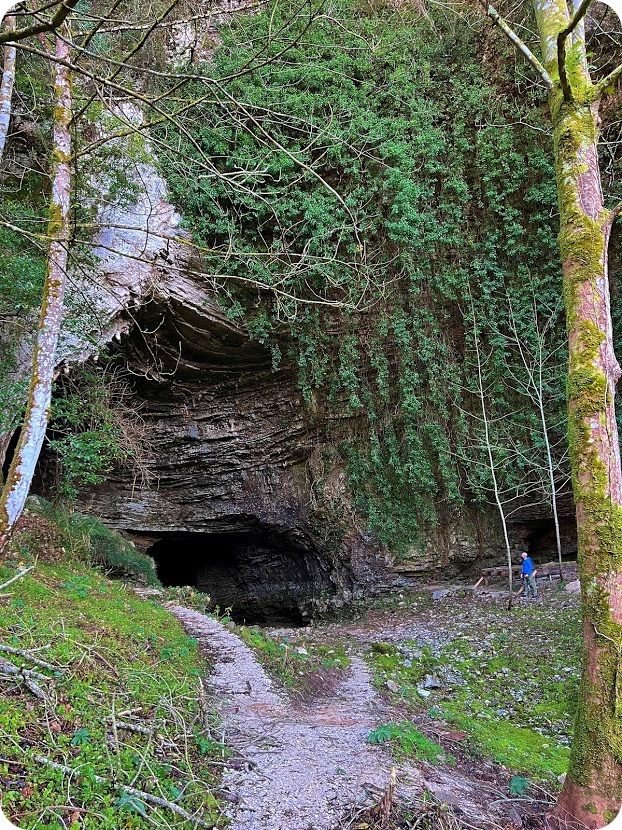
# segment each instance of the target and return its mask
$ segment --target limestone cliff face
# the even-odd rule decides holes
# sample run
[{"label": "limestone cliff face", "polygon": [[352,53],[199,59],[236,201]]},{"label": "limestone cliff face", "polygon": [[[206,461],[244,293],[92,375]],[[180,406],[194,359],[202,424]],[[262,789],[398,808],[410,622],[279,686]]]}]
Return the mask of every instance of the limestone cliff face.
[{"label": "limestone cliff face", "polygon": [[[119,200],[104,198],[107,187],[105,172],[91,182],[96,195],[95,262],[72,273],[67,299],[69,325],[63,330],[57,361],[67,367],[94,358],[102,347],[111,343],[133,382],[135,406],[148,428],[147,482],[137,482],[131,471],[120,469],[104,484],[81,493],[81,506],[127,534],[158,560],[163,581],[172,584],[198,584],[223,606],[234,604],[241,614],[255,620],[299,620],[319,609],[344,602],[378,579],[385,566],[385,554],[354,523],[341,477],[338,496],[344,514],[335,528],[312,497],[310,461],[323,445],[329,426],[329,418],[313,416],[302,402],[291,367],[272,372],[270,354],[247,336],[244,329],[227,318],[216,302],[172,204],[148,142],[144,142],[138,161],[128,156],[125,172],[131,197]],[[140,112],[123,110],[122,117],[140,120]]]},{"label": "limestone cliff face", "polygon": [[[65,331],[60,357],[66,362],[85,360],[104,344],[117,341],[118,356],[133,379],[136,409],[148,427],[148,485],[141,487],[130,471],[118,470],[105,484],[82,493],[82,506],[127,534],[158,561],[161,578],[169,584],[197,584],[223,607],[233,604],[239,618],[270,621],[302,620],[319,610],[346,602],[356,594],[393,585],[395,576],[385,550],[365,532],[364,520],[354,514],[340,461],[326,469],[322,452],[348,434],[351,422],[332,408],[306,406],[298,390],[294,366],[272,371],[270,355],[222,312],[181,227],[181,218],[167,199],[166,187],[147,149],[132,169],[135,197],[122,205],[107,204],[99,213],[95,272],[75,275],[68,301],[73,310],[85,309],[80,333]],[[504,561],[503,546],[494,513],[479,508],[453,527],[440,529],[424,550],[414,550],[406,572],[419,573],[441,567],[453,574],[481,561]],[[516,514],[510,528],[514,545],[551,557],[551,524],[546,506]],[[573,553],[572,508],[570,504],[565,519],[566,551]],[[314,485],[321,478],[328,499],[318,504]]]},{"label": "limestone cliff face", "polygon": [[[161,579],[168,584],[195,584],[223,608],[233,604],[237,618],[269,623],[301,621],[315,613],[343,603],[364,592],[386,589],[405,575],[416,575],[442,568],[445,577],[480,564],[502,563],[505,555],[494,512],[480,508],[452,527],[440,529],[424,550],[418,549],[395,572],[384,549],[366,533],[363,520],[352,511],[343,468],[319,469],[318,457],[352,426],[325,407],[312,410],[303,402],[292,366],[272,371],[270,355],[219,309],[191,262],[187,271],[163,268],[147,302],[134,312],[134,322],[117,349],[134,378],[136,407],[148,427],[150,482],[141,488],[128,471],[119,470],[104,484],[82,495],[85,506],[112,526],[123,531],[157,560]],[[540,560],[553,558],[554,541],[549,513],[543,506],[520,511],[511,521],[510,532],[515,549],[530,548]],[[565,551],[574,553],[573,506],[569,502],[562,512]],[[313,483],[321,474],[337,512],[315,501]]]},{"label": "limestone cliff face", "polygon": [[[345,601],[377,579],[385,563],[385,554],[365,535],[357,530],[345,503],[343,520],[338,528],[330,528],[312,500],[309,462],[327,438],[328,419],[312,415],[303,404],[291,369],[272,371],[269,353],[252,341],[213,304],[198,280],[174,272],[161,279],[144,308],[136,313],[134,326],[120,346],[130,372],[135,373],[136,405],[148,427],[150,450],[150,484],[144,489],[137,487],[130,474],[120,471],[105,484],[83,495],[85,505],[109,524],[124,531],[159,560],[162,579],[172,584],[197,584],[222,605],[234,604],[256,620],[270,604],[297,615]],[[271,621],[279,618],[276,612],[266,615]]]},{"label": "limestone cliff face", "polygon": [[[270,622],[300,621],[321,610],[347,602],[355,595],[395,585],[396,574],[384,549],[365,532],[364,521],[352,511],[343,468],[319,469],[318,456],[347,432],[351,424],[326,408],[310,409],[302,400],[292,366],[273,371],[269,352],[256,343],[216,305],[194,264],[187,262],[187,270],[158,263],[159,276],[144,304],[134,309],[132,324],[116,349],[134,378],[136,408],[149,430],[149,484],[142,488],[129,471],[118,470],[106,483],[83,494],[83,506],[126,534],[158,561],[160,576],[168,584],[196,584],[224,608],[233,604],[239,619]],[[424,550],[417,549],[396,575],[429,573],[441,567],[445,577],[481,564],[502,563],[505,553],[494,513],[480,507],[454,526],[440,529]],[[553,558],[554,544],[551,520],[545,505],[517,512],[509,527],[515,549],[529,548],[541,560]],[[575,546],[573,507],[569,501],[562,512],[565,552],[572,556]],[[313,483],[321,476],[328,486],[334,512],[315,501]]]}]

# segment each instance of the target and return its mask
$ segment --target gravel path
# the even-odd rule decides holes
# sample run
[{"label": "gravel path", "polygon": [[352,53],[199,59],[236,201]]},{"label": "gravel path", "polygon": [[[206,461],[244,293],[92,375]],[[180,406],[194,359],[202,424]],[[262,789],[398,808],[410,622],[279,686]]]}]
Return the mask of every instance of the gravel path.
[{"label": "gravel path", "polygon": [[[352,670],[331,699],[308,706],[293,705],[285,696],[277,693],[249,647],[214,619],[180,606],[168,606],[190,634],[199,640],[214,662],[214,669],[206,684],[218,699],[226,741],[246,762],[241,769],[226,768],[222,786],[237,799],[230,809],[231,830],[329,830],[353,803],[367,799],[365,785],[376,792],[385,790],[393,761],[385,749],[366,744],[367,733],[378,724],[377,700],[365,662],[357,656],[352,659]],[[421,775],[412,769],[409,783],[421,790]]]},{"label": "gravel path", "polygon": [[[394,717],[373,688],[366,664],[358,655],[351,658],[351,670],[330,698],[304,705],[292,703],[285,693],[278,692],[247,644],[215,619],[178,605],[166,605],[208,654],[214,668],[205,685],[215,699],[224,732],[223,739],[235,754],[223,775],[222,790],[229,794],[230,830],[331,830],[354,805],[376,803],[388,784],[393,761],[386,746],[372,746],[365,741],[370,730]],[[499,812],[486,806],[492,789],[457,772],[436,767],[399,765],[397,796],[415,797],[427,789],[443,801],[459,807],[475,827],[498,827]]]}]

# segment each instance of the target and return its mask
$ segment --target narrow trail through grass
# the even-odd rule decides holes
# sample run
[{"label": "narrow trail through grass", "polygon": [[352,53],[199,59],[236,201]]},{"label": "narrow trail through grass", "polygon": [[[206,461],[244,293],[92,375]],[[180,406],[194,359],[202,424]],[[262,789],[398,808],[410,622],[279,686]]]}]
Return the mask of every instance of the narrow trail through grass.
[{"label": "narrow trail through grass", "polygon": [[556,790],[567,765],[578,686],[581,635],[577,597],[555,590],[543,590],[543,602],[520,604],[509,614],[504,606],[485,595],[477,597],[454,590],[435,603],[430,591],[424,590],[363,602],[350,621],[317,625],[312,631],[272,631],[274,637],[294,645],[303,641],[310,648],[326,642],[338,648],[346,644],[368,660],[376,688],[393,710],[393,716],[373,739],[391,744],[398,754],[431,756],[436,751],[413,733],[413,727],[438,747],[439,754],[458,756],[461,763],[494,761],[500,768],[524,780],[525,791]]},{"label": "narrow trail through grass", "polygon": [[[141,830],[155,825],[164,828],[209,827],[239,830],[335,830],[352,826],[355,817],[371,818],[395,771],[397,805],[416,820],[429,805],[450,805],[454,818],[473,828],[494,828],[542,814],[566,766],[577,689],[580,634],[577,597],[544,589],[542,603],[519,606],[510,614],[492,598],[465,594],[453,586],[435,603],[429,590],[387,596],[355,606],[349,619],[292,630],[248,628],[169,600],[173,593],[111,581],[29,525],[14,553],[0,568],[0,584],[13,580],[0,597],[0,788],[5,814],[24,830],[42,827],[76,830]],[[44,561],[34,559],[35,550],[44,550]],[[411,827],[399,819],[392,827]]]},{"label": "narrow trail through grass", "polygon": [[[362,810],[379,802],[389,783],[392,767],[396,773],[396,799],[403,804],[412,804],[427,794],[456,808],[471,827],[492,828],[508,822],[509,774],[504,775],[482,759],[470,766],[458,764],[439,746],[410,724],[413,752],[393,753],[390,744],[371,738],[400,712],[375,686],[373,673],[356,638],[329,651],[348,650],[348,666],[337,683],[309,698],[292,693],[291,676],[275,665],[279,652],[270,647],[271,660],[265,663],[265,639],[271,636],[265,632],[251,650],[246,632],[195,610],[168,603],[169,608],[205,650],[213,667],[205,686],[216,703],[223,733],[234,753],[224,769],[222,786],[228,795],[231,830],[300,830],[304,828],[323,830],[351,826],[345,819],[357,806]],[[316,631],[272,632],[272,643],[305,642],[298,648],[307,653],[326,652],[327,643],[315,640],[323,634],[320,626]],[[545,796],[531,806],[538,810],[546,800]],[[284,648],[279,659],[288,660]]]}]

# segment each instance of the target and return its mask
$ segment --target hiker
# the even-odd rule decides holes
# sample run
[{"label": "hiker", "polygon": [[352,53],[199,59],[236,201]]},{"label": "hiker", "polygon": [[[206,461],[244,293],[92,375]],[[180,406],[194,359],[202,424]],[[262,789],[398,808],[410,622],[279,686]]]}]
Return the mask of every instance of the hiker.
[{"label": "hiker", "polygon": [[528,553],[523,551],[521,554],[522,560],[522,566],[521,575],[523,583],[524,594],[525,598],[529,598],[530,594],[534,599],[537,598],[537,588],[535,576],[536,573],[533,562]]}]

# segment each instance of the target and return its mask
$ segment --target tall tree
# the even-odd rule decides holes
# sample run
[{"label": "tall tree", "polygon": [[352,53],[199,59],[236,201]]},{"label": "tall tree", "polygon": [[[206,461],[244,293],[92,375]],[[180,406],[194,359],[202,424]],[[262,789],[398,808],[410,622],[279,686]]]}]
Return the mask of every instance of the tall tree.
[{"label": "tall tree", "polygon": [[[508,295],[509,319],[509,333],[499,332],[500,337],[513,357],[518,359],[509,363],[507,369],[507,383],[512,392],[526,400],[529,413],[539,424],[539,430],[532,429],[535,439],[534,454],[542,458],[533,457],[532,466],[537,472],[541,489],[552,510],[560,580],[563,579],[563,558],[558,505],[560,492],[569,484],[565,471],[566,454],[561,458],[555,457],[556,444],[561,442],[559,418],[555,418],[558,412],[557,401],[551,393],[560,374],[562,358],[559,353],[561,344],[552,343],[552,331],[559,316],[562,302],[560,297],[555,308],[545,310],[545,320],[543,324],[539,319],[538,301],[533,297],[531,317],[521,323],[517,318],[512,301]],[[553,414],[549,410],[549,403],[553,397]],[[564,474],[560,477],[560,467],[563,462]],[[529,329],[528,336],[524,330],[525,322]]]},{"label": "tall tree", "polygon": [[[0,162],[3,155],[10,123],[13,90],[15,81],[16,61],[17,51],[14,45],[4,46],[4,57],[2,75],[0,83]],[[11,432],[0,432],[0,467],[4,466],[4,461],[11,437]],[[15,31],[16,20],[14,15],[7,15],[4,20],[4,28],[7,33]]]},{"label": "tall tree", "polygon": [[[4,58],[2,76],[0,87],[0,161],[4,150],[10,121],[12,96],[15,79],[16,57],[17,48],[13,45],[4,46]],[[4,22],[5,31],[12,32],[15,30],[15,16],[11,15],[7,15]]]},{"label": "tall tree", "polygon": [[500,484],[490,427],[490,416],[485,388],[480,341],[474,304],[471,296],[470,310],[472,325],[473,345],[476,361],[475,365],[476,389],[480,412],[477,417],[481,428],[483,443],[482,449],[486,458],[487,476],[490,482],[489,488],[498,513],[503,533],[508,572],[508,610],[512,610],[513,602],[513,573],[512,550],[509,537],[506,512],[506,501]]},{"label": "tall tree", "polygon": [[539,59],[490,4],[485,8],[488,15],[524,55],[547,86],[551,121],[560,217],[559,246],[562,262],[569,354],[567,387],[568,427],[573,489],[576,507],[583,618],[584,649],[581,688],[568,773],[556,808],[560,818],[568,814],[597,829],[615,818],[622,803],[622,691],[619,684],[622,638],[622,474],[614,404],[616,387],[621,371],[613,349],[608,272],[608,244],[612,225],[622,206],[607,208],[604,202],[598,158],[599,106],[622,75],[622,65],[597,83],[591,79],[586,50],[584,18],[593,0],[584,0],[575,8],[565,0],[533,0],[541,50]]},{"label": "tall tree", "polygon": [[70,71],[65,64],[69,51],[67,39],[57,35],[55,51],[56,62],[51,63],[53,77],[54,105],[53,137],[50,168],[52,193],[50,199],[48,229],[49,247],[43,296],[33,356],[28,399],[20,436],[0,499],[0,549],[3,547],[24,507],[47,427],[54,376],[56,353],[63,308],[63,300],[67,276],[70,228],[71,163],[71,132],[72,100]]}]

